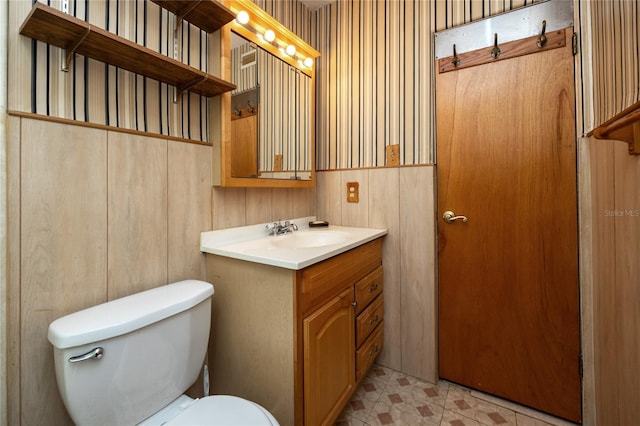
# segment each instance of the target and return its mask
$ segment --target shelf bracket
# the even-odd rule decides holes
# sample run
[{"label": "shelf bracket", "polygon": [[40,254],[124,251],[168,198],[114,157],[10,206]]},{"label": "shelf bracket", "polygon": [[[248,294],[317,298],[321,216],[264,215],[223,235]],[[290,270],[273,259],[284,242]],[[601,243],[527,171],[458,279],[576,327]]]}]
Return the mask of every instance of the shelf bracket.
[{"label": "shelf bracket", "polygon": [[599,139],[621,140],[627,143],[630,155],[640,155],[640,102],[638,102],[587,134],[587,136],[593,136]]},{"label": "shelf bracket", "polygon": [[70,46],[63,50],[64,54],[64,61],[61,66],[62,71],[68,72],[68,68],[72,58],[75,52],[80,45],[87,37],[91,31],[90,27],[86,29],[83,35]]},{"label": "shelf bracket", "polygon": [[176,14],[176,15],[178,21],[182,21],[185,17],[186,16],[198,6],[199,6],[199,2],[194,2],[178,14]]},{"label": "shelf bracket", "polygon": [[176,88],[177,95],[179,96],[186,91],[187,91],[193,87],[208,80],[208,76],[204,75],[203,76],[186,83],[177,87]]}]

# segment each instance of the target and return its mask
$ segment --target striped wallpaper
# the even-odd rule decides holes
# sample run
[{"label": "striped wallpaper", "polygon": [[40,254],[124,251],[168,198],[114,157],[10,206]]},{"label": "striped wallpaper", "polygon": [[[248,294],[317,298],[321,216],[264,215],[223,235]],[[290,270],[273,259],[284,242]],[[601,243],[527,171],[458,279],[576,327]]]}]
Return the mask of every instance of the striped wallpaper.
[{"label": "striped wallpaper", "polygon": [[322,170],[384,166],[386,162],[386,146],[399,144],[401,165],[427,164],[435,162],[432,123],[433,112],[432,71],[434,65],[431,35],[433,31],[445,29],[532,4],[533,0],[382,0],[374,1],[342,0],[313,11],[311,44],[322,53],[317,65],[316,140],[317,157],[316,168]]},{"label": "striped wallpaper", "polygon": [[593,122],[586,130],[588,131],[640,100],[640,6],[639,1],[619,0],[589,2],[591,22],[593,89],[593,101],[594,113]]},{"label": "striped wallpaper", "polygon": [[[434,162],[432,128],[432,58],[431,33],[531,4],[534,0],[379,0],[375,1],[341,0],[311,12],[297,0],[253,0],[261,7],[321,52],[316,74],[316,167],[320,170],[385,166],[385,146],[399,144],[401,165],[425,164]],[[60,71],[59,49],[15,35],[31,7],[31,1],[10,1],[9,7],[12,43],[10,47],[10,72],[9,109],[24,111],[204,141],[208,140],[207,101],[199,96],[188,93],[174,105],[171,87],[77,55],[66,73]],[[638,39],[640,8],[637,1],[614,0],[580,3],[581,9],[590,7],[592,24],[594,99],[594,122],[595,126],[640,99],[640,72]],[[70,13],[164,54],[173,54],[169,36],[173,16],[148,0],[69,0]],[[183,26],[181,61],[208,72],[208,36],[188,23]],[[60,0],[42,0],[58,8]]]},{"label": "striped wallpaper", "polygon": [[400,144],[400,164],[421,164],[432,162],[431,99],[431,3],[419,1],[392,1],[362,2],[347,0],[332,4],[315,12],[315,38],[311,43],[322,54],[317,63],[316,144],[317,165],[318,170],[384,166],[386,145]]},{"label": "striped wallpaper", "polygon": [[[18,59],[15,69],[19,85],[10,97],[10,109],[172,136],[202,141],[208,141],[208,99],[188,92],[173,103],[173,87],[76,54],[66,73],[60,70],[60,49],[18,35],[22,39],[15,54]],[[173,58],[173,37],[174,15],[148,0],[69,0],[69,14]],[[182,26],[179,61],[208,72],[208,34],[185,22]],[[9,5],[13,33],[17,35],[19,27],[31,8],[32,1],[10,1]],[[46,0],[42,3],[61,9],[61,2],[58,0]]]}]

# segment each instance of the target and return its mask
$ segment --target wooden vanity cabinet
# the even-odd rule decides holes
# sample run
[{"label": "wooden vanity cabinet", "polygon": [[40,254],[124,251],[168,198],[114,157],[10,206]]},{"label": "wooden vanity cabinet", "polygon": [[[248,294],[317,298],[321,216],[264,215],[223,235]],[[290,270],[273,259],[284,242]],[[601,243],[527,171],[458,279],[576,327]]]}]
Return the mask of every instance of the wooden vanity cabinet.
[{"label": "wooden vanity cabinet", "polygon": [[255,401],[273,413],[280,424],[313,426],[333,424],[383,347],[382,240],[378,239],[298,271],[207,254],[207,278],[214,286],[211,336],[209,348],[212,393],[235,395]]},{"label": "wooden vanity cabinet", "polygon": [[348,288],[303,320],[304,372],[304,411],[305,425],[316,425],[325,424],[339,415],[341,409],[348,401],[355,388],[354,343],[354,324],[353,289]]}]

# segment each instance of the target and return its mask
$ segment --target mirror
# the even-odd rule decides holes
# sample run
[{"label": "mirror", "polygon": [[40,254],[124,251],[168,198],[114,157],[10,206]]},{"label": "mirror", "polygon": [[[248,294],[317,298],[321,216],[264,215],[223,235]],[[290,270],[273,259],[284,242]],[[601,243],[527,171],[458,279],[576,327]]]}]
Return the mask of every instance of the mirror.
[{"label": "mirror", "polygon": [[[248,23],[240,24],[237,19],[227,27],[227,32],[221,41],[229,61],[227,78],[238,87],[229,95],[227,106],[222,108],[223,126],[228,126],[228,130],[223,131],[223,140],[220,150],[221,161],[220,186],[309,187],[314,186],[314,65],[319,53],[249,0],[230,0],[229,7],[235,14],[248,12]],[[267,27],[276,35],[272,41],[266,41],[263,35]],[[285,50],[289,45],[296,46],[295,52]]]},{"label": "mirror", "polygon": [[311,78],[307,75],[234,32],[231,33],[231,80],[237,87],[231,94],[231,176],[237,178],[246,178],[304,180],[311,180],[311,121],[312,117]]}]

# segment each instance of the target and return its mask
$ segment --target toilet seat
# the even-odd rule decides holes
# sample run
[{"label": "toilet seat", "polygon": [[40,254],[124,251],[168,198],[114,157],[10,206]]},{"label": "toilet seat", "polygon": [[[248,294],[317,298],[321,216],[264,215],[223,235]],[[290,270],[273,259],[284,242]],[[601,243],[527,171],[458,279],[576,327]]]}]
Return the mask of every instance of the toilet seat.
[{"label": "toilet seat", "polygon": [[257,404],[247,400],[238,397],[225,395],[215,395],[196,400],[188,407],[178,415],[166,423],[167,426],[193,426],[195,425],[204,426],[278,426],[277,422],[269,412]]}]

